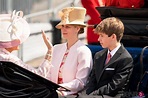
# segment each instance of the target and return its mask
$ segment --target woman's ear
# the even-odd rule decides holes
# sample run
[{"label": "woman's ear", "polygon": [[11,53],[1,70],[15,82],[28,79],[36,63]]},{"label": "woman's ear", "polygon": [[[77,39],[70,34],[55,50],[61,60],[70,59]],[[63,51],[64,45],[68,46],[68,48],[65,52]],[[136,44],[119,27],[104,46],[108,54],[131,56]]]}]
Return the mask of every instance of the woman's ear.
[{"label": "woman's ear", "polygon": [[76,26],[77,33],[78,32],[80,31],[80,26]]},{"label": "woman's ear", "polygon": [[77,26],[78,32],[80,30],[80,26]]}]

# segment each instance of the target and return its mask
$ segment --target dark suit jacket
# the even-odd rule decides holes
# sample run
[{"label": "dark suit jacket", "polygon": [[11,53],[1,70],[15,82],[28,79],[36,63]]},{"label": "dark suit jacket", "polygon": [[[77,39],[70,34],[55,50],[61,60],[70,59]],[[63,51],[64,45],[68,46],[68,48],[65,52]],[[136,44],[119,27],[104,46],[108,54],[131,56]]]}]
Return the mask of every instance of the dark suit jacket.
[{"label": "dark suit jacket", "polygon": [[94,59],[94,64],[91,75],[89,79],[89,81],[86,87],[86,94],[101,95],[101,94],[106,95],[114,96],[116,95],[125,89],[126,84],[127,85],[129,77],[132,72],[133,68],[133,60],[131,56],[128,52],[122,44],[121,46],[110,60],[105,66],[105,62],[108,49],[104,49],[96,53]]}]

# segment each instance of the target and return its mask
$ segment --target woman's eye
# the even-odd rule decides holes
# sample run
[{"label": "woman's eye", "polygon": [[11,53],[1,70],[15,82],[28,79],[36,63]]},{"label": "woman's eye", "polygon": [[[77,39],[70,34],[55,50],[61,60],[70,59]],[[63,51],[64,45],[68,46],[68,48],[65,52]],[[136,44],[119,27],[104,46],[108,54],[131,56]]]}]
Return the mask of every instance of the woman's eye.
[{"label": "woman's eye", "polygon": [[70,26],[65,26],[65,28],[70,28]]},{"label": "woman's eye", "polygon": [[62,28],[72,28],[70,26],[66,26],[62,25]]}]

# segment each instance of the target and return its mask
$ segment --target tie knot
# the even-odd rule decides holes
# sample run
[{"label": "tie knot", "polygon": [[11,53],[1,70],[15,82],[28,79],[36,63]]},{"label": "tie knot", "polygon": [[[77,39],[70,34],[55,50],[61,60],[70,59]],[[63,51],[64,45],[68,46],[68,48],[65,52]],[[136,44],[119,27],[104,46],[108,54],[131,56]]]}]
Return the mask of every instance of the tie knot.
[{"label": "tie knot", "polygon": [[109,51],[108,56],[110,59],[111,57],[111,53]]}]

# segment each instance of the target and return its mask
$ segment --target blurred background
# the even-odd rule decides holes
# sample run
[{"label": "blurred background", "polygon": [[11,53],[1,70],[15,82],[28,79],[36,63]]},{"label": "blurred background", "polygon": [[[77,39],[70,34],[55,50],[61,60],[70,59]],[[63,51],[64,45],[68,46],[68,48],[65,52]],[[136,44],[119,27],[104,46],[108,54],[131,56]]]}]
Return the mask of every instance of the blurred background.
[{"label": "blurred background", "polygon": [[[82,6],[80,0],[0,0],[0,14],[3,14],[12,13],[13,10],[20,11],[20,10],[24,12],[24,16],[29,24],[30,26],[31,34],[30,36],[25,43],[20,46],[20,50],[13,53],[23,60],[25,62],[34,66],[36,66],[40,62],[42,61],[47,50],[42,38],[41,31],[42,30],[44,30],[52,43],[55,44],[56,44],[60,43],[64,41],[61,36],[60,33],[61,32],[53,27],[59,22],[58,11],[64,7],[69,6]],[[81,35],[80,34],[80,39],[85,41],[86,33],[85,33]],[[87,21],[87,18],[86,19]]]}]

